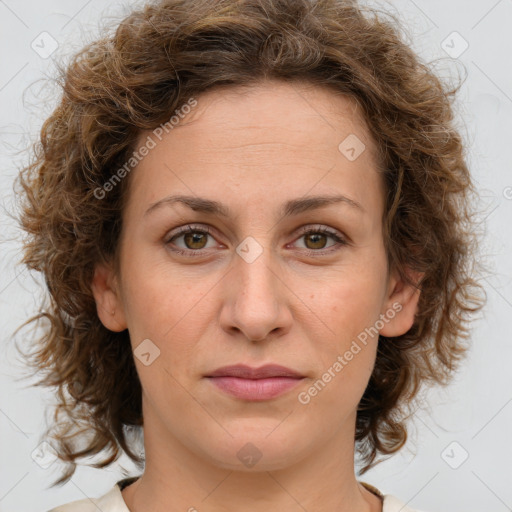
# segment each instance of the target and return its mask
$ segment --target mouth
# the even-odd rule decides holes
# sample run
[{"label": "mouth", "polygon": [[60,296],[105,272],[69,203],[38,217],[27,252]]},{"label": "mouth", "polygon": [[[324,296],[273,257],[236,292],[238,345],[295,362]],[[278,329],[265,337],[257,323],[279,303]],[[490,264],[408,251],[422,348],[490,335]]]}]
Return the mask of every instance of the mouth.
[{"label": "mouth", "polygon": [[296,386],[302,381],[305,377],[296,371],[279,365],[268,365],[258,368],[254,368],[244,365],[236,365],[220,368],[206,376],[218,389],[230,395],[243,400],[252,401],[262,401],[271,399],[282,395]]}]

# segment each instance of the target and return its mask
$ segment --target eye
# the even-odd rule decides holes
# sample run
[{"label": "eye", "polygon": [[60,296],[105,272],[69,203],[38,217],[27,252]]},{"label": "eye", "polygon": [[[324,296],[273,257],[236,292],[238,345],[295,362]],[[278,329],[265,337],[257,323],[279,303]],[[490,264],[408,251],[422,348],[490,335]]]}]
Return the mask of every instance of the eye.
[{"label": "eye", "polygon": [[208,226],[197,227],[192,225],[188,225],[178,228],[169,234],[165,242],[166,244],[171,246],[171,250],[179,254],[185,254],[187,253],[191,255],[195,252],[198,253],[203,249],[208,249],[215,246],[215,244],[208,246],[209,238],[214,239]]},{"label": "eye", "polygon": [[[171,250],[177,254],[181,254],[189,256],[199,256],[204,254],[204,250],[216,247],[216,242],[209,227],[204,225],[198,226],[190,225],[186,225],[173,230],[166,239],[165,244],[169,246]],[[294,242],[303,241],[301,249],[305,249],[306,254],[312,256],[317,256],[335,251],[341,246],[349,244],[341,234],[334,230],[323,226],[305,226],[301,231],[301,236]]]},{"label": "eye", "polygon": [[[327,248],[331,253],[331,248],[340,245],[347,245],[347,241],[338,232],[322,226],[320,226],[313,228],[305,226],[302,231],[300,238],[296,240],[303,240],[303,248],[309,250],[309,254],[318,253]],[[329,239],[333,242],[328,246]]]}]

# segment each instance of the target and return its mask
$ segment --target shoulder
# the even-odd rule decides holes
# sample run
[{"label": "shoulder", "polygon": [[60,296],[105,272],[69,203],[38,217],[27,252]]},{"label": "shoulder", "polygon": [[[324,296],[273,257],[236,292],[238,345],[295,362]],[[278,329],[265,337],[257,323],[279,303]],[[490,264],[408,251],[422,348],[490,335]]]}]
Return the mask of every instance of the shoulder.
[{"label": "shoulder", "polygon": [[427,512],[416,509],[411,508],[405,504],[398,498],[393,495],[386,492],[378,489],[372,485],[365,482],[358,482],[371,492],[382,498],[383,502],[383,508],[382,512]]},{"label": "shoulder", "polygon": [[98,512],[99,509],[103,512],[129,512],[129,511],[122,497],[121,490],[135,479],[131,477],[117,482],[108,492],[97,498],[87,498],[73,501],[56,507],[47,512]]}]

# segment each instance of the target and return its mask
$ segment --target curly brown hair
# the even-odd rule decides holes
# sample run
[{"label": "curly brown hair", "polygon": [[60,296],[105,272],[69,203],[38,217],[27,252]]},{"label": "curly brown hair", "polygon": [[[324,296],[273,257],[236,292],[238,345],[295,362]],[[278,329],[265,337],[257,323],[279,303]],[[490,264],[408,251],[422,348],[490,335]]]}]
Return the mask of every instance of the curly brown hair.
[{"label": "curly brown hair", "polygon": [[396,453],[407,441],[406,416],[423,382],[446,384],[467,349],[468,323],[484,303],[483,289],[474,275],[477,243],[473,232],[472,198],[476,193],[466,164],[462,138],[454,127],[453,99],[459,88],[444,84],[429,65],[422,62],[405,41],[398,19],[344,0],[162,0],[130,13],[114,30],[78,52],[61,74],[61,102],[42,126],[40,140],[33,146],[31,163],[19,171],[20,225],[25,234],[23,264],[44,274],[50,306],[44,306],[20,327],[45,320],[34,352],[25,355],[28,365],[45,375],[36,385],[56,387],[55,421],[45,434],[66,466],[65,474],[51,485],[66,483],[76,471],[76,459],[106,451],[107,456],[93,467],[104,467],[117,460],[123,450],[141,468],[144,460],[128,442],[129,432],[142,432],[142,394],[127,331],[111,332],[100,323],[90,286],[96,262],[113,261],[117,267],[121,217],[130,182],[129,175],[99,200],[96,192],[133,153],[140,132],[160,126],[187,100],[215,87],[254,85],[266,79],[307,82],[351,97],[360,105],[377,148],[387,189],[383,229],[389,266],[410,284],[409,270],[425,274],[418,285],[421,292],[414,326],[404,335],[379,342],[375,367],[357,412],[355,444],[364,464],[360,475],[377,463],[376,455]]}]

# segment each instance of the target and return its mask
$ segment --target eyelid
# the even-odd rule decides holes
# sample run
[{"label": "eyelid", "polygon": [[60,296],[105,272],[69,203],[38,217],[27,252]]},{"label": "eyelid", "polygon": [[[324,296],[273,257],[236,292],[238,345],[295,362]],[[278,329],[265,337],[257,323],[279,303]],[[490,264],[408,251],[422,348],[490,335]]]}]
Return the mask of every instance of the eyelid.
[{"label": "eyelid", "polygon": [[299,233],[302,237],[305,233],[314,232],[322,232],[322,233],[335,235],[341,238],[346,238],[342,233],[334,228],[329,227],[321,224],[308,224],[299,228]]},{"label": "eyelid", "polygon": [[[166,234],[164,238],[164,243],[167,244],[172,240],[188,233],[192,233],[199,232],[206,233],[213,238],[217,238],[215,235],[215,230],[210,225],[206,224],[187,224],[173,229]],[[197,250],[193,252],[198,252]]]}]

